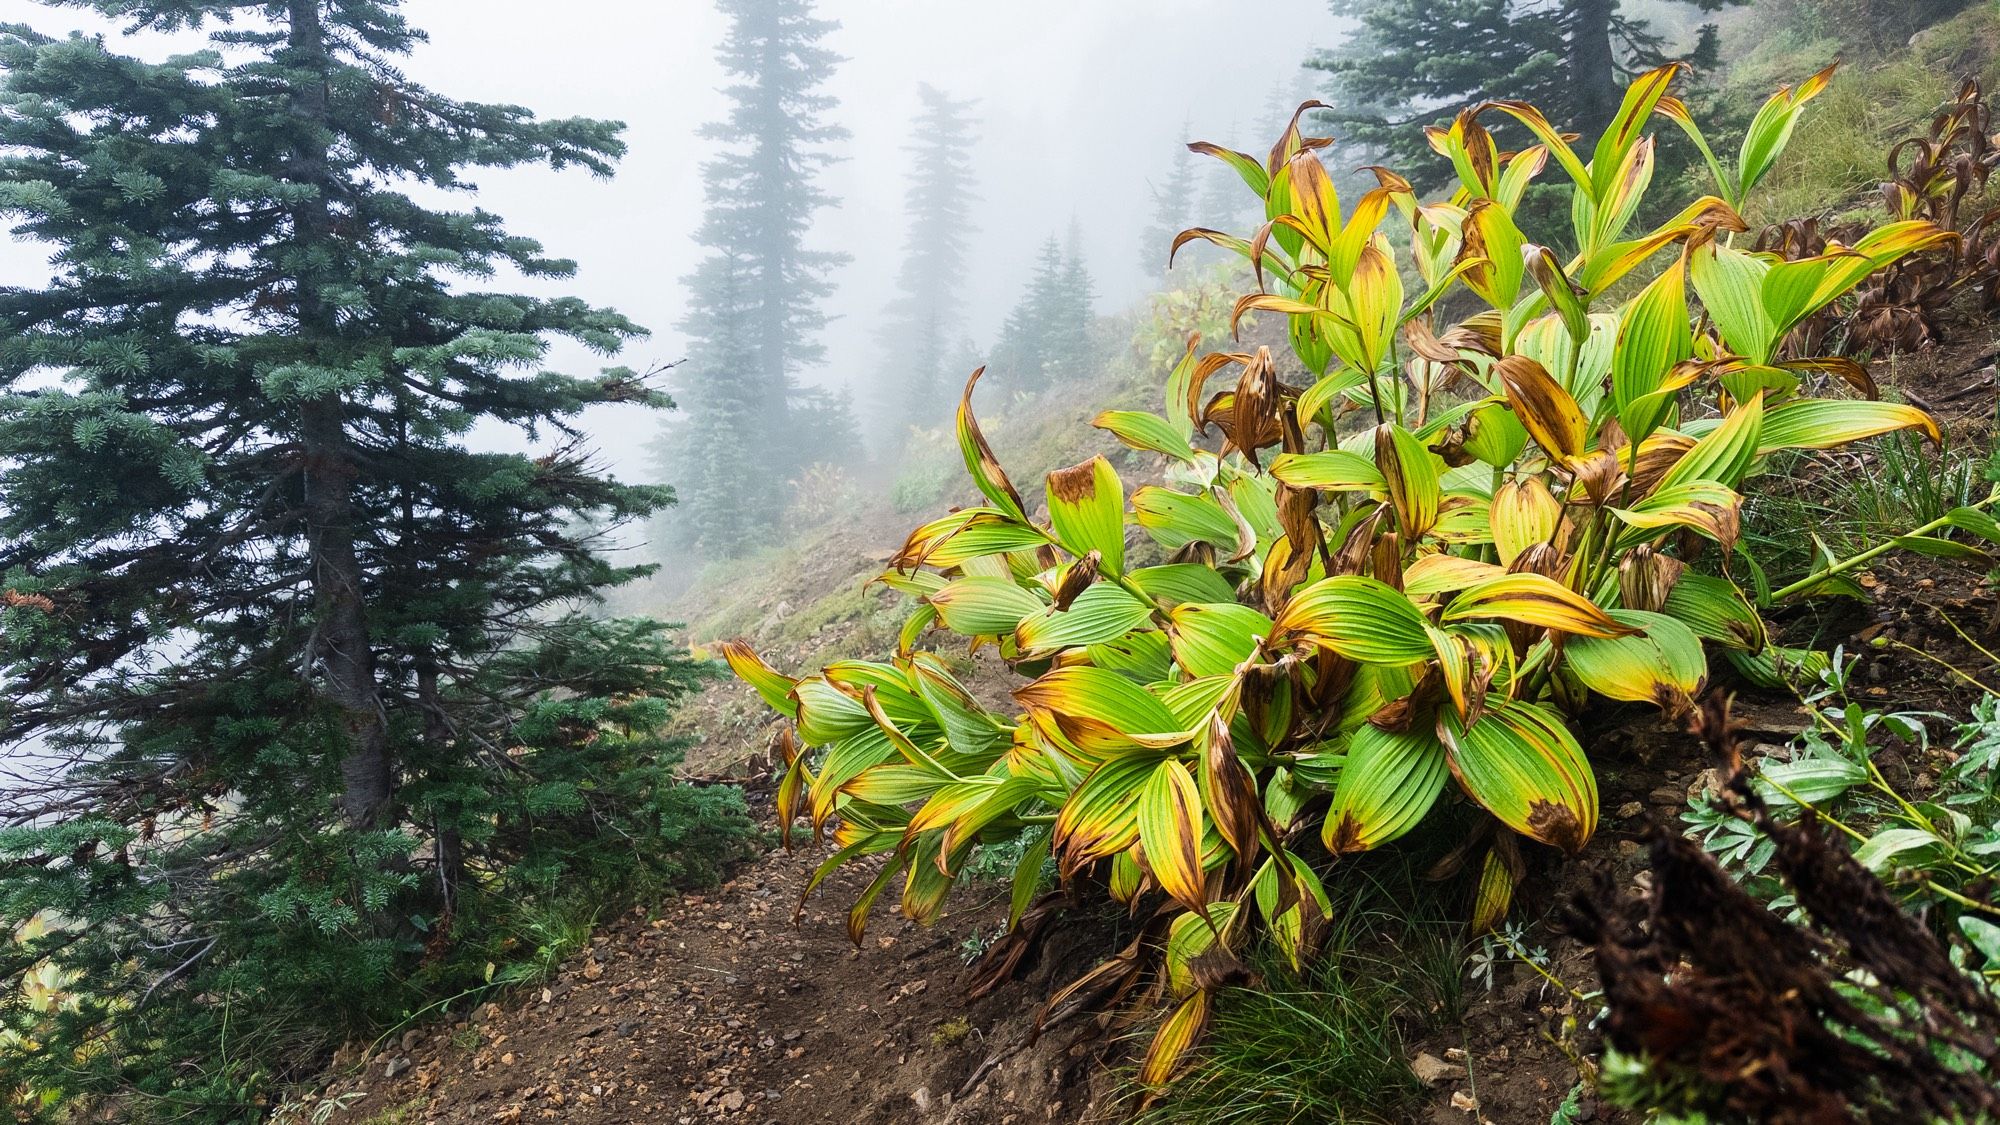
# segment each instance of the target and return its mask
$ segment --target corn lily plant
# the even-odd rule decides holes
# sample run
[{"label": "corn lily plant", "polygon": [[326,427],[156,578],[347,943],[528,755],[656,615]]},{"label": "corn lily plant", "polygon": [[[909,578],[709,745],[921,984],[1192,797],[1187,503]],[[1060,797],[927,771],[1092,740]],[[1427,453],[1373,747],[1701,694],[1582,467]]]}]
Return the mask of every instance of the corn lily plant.
[{"label": "corn lily plant", "polygon": [[[1021,840],[1010,939],[995,947],[984,987],[1004,977],[1060,896],[1034,897],[1047,858],[1069,887],[1095,886],[1151,919],[1131,947],[1052,997],[1045,1019],[1095,1000],[1165,994],[1175,1002],[1141,1069],[1149,1084],[1169,1079],[1200,1032],[1229,953],[1261,933],[1294,961],[1312,954],[1340,857],[1383,846],[1411,830],[1452,789],[1490,814],[1474,910],[1477,927],[1503,917],[1520,869],[1520,838],[1576,853],[1598,825],[1598,787],[1568,718],[1595,697],[1687,709],[1720,650],[1754,672],[1775,662],[1738,540],[1739,490],[1777,450],[1834,446],[1901,428],[1939,433],[1922,411],[1877,400],[1865,371],[1845,359],[1777,359],[1791,328],[1898,258],[1950,237],[1924,221],[1898,222],[1813,258],[1786,262],[1732,247],[1740,202],[1772,165],[1826,73],[1770,99],[1728,169],[1669,91],[1676,67],[1640,76],[1593,152],[1581,153],[1530,105],[1501,101],[1470,110],[1429,138],[1460,178],[1450,199],[1421,203],[1400,176],[1374,168],[1377,186],[1344,205],[1299,114],[1264,160],[1203,143],[1265,201],[1268,222],[1246,237],[1201,228],[1181,234],[1241,253],[1260,282],[1235,308],[1283,315],[1295,364],[1280,365],[1268,349],[1203,352],[1194,339],[1167,381],[1162,413],[1107,411],[1095,424],[1166,463],[1165,482],[1129,489],[1103,457],[1048,475],[1040,520],[980,434],[969,380],[957,414],[958,443],[984,501],[914,530],[881,580],[918,601],[893,659],[843,662],[794,680],[737,643],[723,647],[734,670],[790,721],[777,809],[788,838],[800,816],[838,845],[813,880],[864,856],[887,858],[849,917],[857,942],[872,904],[895,883],[908,917],[933,920],[976,847]],[[1630,231],[1655,166],[1654,116],[1674,120],[1707,154],[1718,188],[1652,231]],[[983,706],[922,641],[936,628],[998,651],[1027,680],[1002,712]],[[1571,194],[1564,255],[1517,225],[1523,191],[1552,164]],[[1526,127],[1537,143],[1503,153],[1486,125],[1497,116]],[[1444,297],[1464,292],[1478,311],[1445,324]],[[1720,557],[1719,576],[1686,568],[1704,548]],[[1142,566],[1130,545],[1148,538],[1164,561]],[[1807,388],[1832,382],[1860,397],[1814,397]]]}]

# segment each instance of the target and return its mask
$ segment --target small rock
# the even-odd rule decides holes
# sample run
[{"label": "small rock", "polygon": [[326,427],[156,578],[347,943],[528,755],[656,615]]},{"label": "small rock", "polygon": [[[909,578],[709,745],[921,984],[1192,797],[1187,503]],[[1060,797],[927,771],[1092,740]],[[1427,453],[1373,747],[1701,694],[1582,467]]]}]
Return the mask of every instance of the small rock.
[{"label": "small rock", "polygon": [[1420,1081],[1428,1085],[1434,1085],[1447,1081],[1465,1078],[1468,1072],[1464,1066],[1446,1062],[1425,1051],[1416,1056],[1410,1063],[1411,1070]]},{"label": "small rock", "polygon": [[593,958],[587,961],[581,975],[588,980],[599,980],[604,974],[604,970],[601,964]]},{"label": "small rock", "polygon": [[507,1052],[502,1054],[499,1060],[502,1065],[507,1066],[513,1066],[516,1061],[516,1056],[511,1052]]},{"label": "small rock", "polygon": [[409,1069],[412,1064],[411,1058],[404,1056],[399,1056],[389,1060],[384,1068],[384,1079],[393,1079],[403,1072]]},{"label": "small rock", "polygon": [[724,1112],[732,1112],[742,1108],[746,1100],[745,1095],[739,1090],[731,1090],[719,1099],[717,1103]]},{"label": "small rock", "polygon": [[931,1105],[931,1095],[927,1087],[919,1087],[911,1093],[910,1098],[919,1114],[928,1113]]},{"label": "small rock", "polygon": [[1637,801],[1630,801],[1621,805],[1617,811],[1617,816],[1623,819],[1628,819],[1639,816],[1643,811],[1644,807],[1642,803]]},{"label": "small rock", "polygon": [[1454,1092],[1450,1100],[1451,1107],[1465,1112],[1476,1113],[1479,1108],[1479,1101],[1463,1090]]}]

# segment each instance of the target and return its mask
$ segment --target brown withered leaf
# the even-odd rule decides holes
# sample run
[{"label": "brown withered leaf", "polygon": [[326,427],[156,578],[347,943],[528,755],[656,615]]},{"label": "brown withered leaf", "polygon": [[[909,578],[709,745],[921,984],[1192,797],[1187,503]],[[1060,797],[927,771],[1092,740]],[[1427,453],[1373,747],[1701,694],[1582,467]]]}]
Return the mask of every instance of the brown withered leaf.
[{"label": "brown withered leaf", "polygon": [[1054,592],[1054,604],[1059,611],[1067,611],[1074,600],[1097,579],[1101,562],[1100,551],[1093,549],[1068,567]]},{"label": "brown withered leaf", "polygon": [[1659,612],[1686,566],[1679,559],[1655,551],[1650,545],[1640,544],[1627,553],[1619,564],[1618,570],[1621,601],[1626,608],[1654,612]]},{"label": "brown withered leaf", "polygon": [[[1247,871],[1259,852],[1260,832],[1267,824],[1254,781],[1235,750],[1227,721],[1218,714],[1212,718],[1201,764],[1203,797],[1218,832],[1238,858],[1238,871]],[[1277,835],[1274,828],[1270,833],[1275,840]]]}]

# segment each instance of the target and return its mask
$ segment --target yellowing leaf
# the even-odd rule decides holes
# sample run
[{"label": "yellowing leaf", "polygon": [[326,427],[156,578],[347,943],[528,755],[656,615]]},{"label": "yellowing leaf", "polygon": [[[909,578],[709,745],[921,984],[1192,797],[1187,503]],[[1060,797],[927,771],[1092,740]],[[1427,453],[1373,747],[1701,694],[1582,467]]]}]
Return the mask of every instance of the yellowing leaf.
[{"label": "yellowing leaf", "polygon": [[1399,837],[1420,823],[1442,790],[1448,773],[1444,746],[1430,730],[1387,732],[1365,723],[1351,737],[1332,802],[1323,824],[1322,839],[1329,852],[1336,855],[1372,849]]},{"label": "yellowing leaf", "polygon": [[1511,564],[1521,552],[1534,545],[1548,542],[1555,536],[1560,522],[1562,506],[1539,475],[1514,478],[1504,482],[1495,491],[1489,507],[1489,522],[1501,565]]},{"label": "yellowing leaf", "polygon": [[1138,1077],[1141,1084],[1155,1088],[1164,1088],[1181,1068],[1186,1057],[1205,1029],[1209,1018],[1210,994],[1205,990],[1197,990],[1187,997],[1166,1020],[1155,1034],[1141,1063]]},{"label": "yellowing leaf", "polygon": [[1479,720],[1467,727],[1450,708],[1441,712],[1439,732],[1448,748],[1451,769],[1468,795],[1516,831],[1575,855],[1591,837],[1598,819],[1598,795],[1594,776],[1576,740],[1558,716],[1546,706],[1515,701],[1493,703]]},{"label": "yellowing leaf", "polygon": [[1643,631],[1628,636],[1612,638],[1577,637],[1563,648],[1567,666],[1587,688],[1613,699],[1635,702],[1652,702],[1675,714],[1689,706],[1704,684],[1707,668],[1700,639],[1687,625],[1663,614],[1621,608],[1610,613],[1621,624]]},{"label": "yellowing leaf", "polygon": [[1325,578],[1298,591],[1287,604],[1275,625],[1280,635],[1305,639],[1350,659],[1366,663],[1405,665],[1427,660],[1432,651],[1425,620],[1407,596],[1374,579],[1361,576],[1343,575]]},{"label": "yellowing leaf", "polygon": [[1014,698],[1038,718],[1045,717],[1082,750],[1101,753],[1136,747],[1171,747],[1188,741],[1189,735],[1159,699],[1121,674],[1086,664],[1058,668],[1014,691]]},{"label": "yellowing leaf", "polygon": [[1160,761],[1140,793],[1137,818],[1140,838],[1148,868],[1167,895],[1192,910],[1200,911],[1207,901],[1201,863],[1202,816],[1199,795],[1188,769],[1176,759]]},{"label": "yellowing leaf", "polygon": [[1075,466],[1048,474],[1046,486],[1050,517],[1059,543],[1079,558],[1094,550],[1099,553],[1101,570],[1112,578],[1122,574],[1124,565],[1124,497],[1121,482],[1108,461],[1099,456]]},{"label": "yellowing leaf", "polygon": [[732,671],[738,678],[751,685],[768,706],[783,715],[796,718],[798,708],[791,694],[797,681],[774,670],[759,657],[748,645],[738,641],[724,641],[717,645]]},{"label": "yellowing leaf", "polygon": [[1486,619],[1497,619],[1544,627],[1582,636],[1617,636],[1631,632],[1582,595],[1539,573],[1526,572],[1489,579],[1458,594],[1440,617],[1445,622]]},{"label": "yellowing leaf", "polygon": [[1021,523],[1028,523],[1023,502],[983,435],[971,410],[971,398],[977,383],[985,371],[983,367],[974,371],[968,379],[963,391],[956,418],[958,440],[968,472],[981,492],[987,496],[994,506]]}]

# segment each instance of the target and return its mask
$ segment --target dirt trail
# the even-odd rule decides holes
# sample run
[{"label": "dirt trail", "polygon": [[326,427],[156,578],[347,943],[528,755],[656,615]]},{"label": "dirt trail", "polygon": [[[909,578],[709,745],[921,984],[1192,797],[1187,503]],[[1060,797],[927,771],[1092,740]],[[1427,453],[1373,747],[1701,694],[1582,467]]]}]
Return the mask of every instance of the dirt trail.
[{"label": "dirt trail", "polygon": [[1052,985],[1047,964],[978,1003],[965,1002],[960,942],[974,929],[990,934],[1005,917],[1005,885],[977,888],[939,925],[922,930],[885,908],[875,915],[860,950],[847,939],[844,913],[873,873],[863,865],[830,877],[794,927],[791,910],[821,853],[773,852],[715,892],[660,904],[658,919],[627,916],[606,928],[549,983],[481,1008],[470,1020],[416,1029],[360,1064],[350,1059],[328,1095],[364,1090],[336,1122],[474,1123],[555,1120],[584,1123],[781,1122],[785,1125],[922,1121],[977,1125],[1080,1120],[1092,1111],[1092,1095],[1076,1085],[1089,1060],[1063,1050],[1070,1036],[1059,1031],[1023,1050],[1028,1018]]}]

